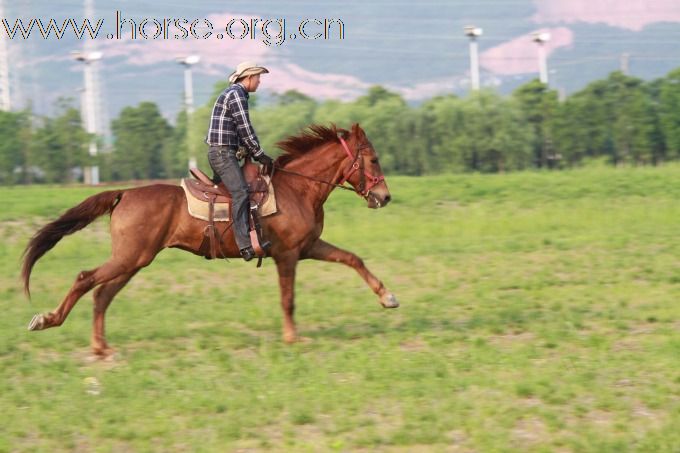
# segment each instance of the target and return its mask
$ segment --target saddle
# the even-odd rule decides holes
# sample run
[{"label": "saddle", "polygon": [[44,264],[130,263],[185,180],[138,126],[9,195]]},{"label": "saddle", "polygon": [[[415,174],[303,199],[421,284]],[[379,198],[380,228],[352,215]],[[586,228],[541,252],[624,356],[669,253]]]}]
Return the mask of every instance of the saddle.
[{"label": "saddle", "polygon": [[[226,206],[231,204],[232,197],[225,185],[220,181],[217,175],[214,180],[208,177],[204,172],[197,168],[191,168],[190,173],[196,179],[188,178],[183,178],[181,184],[187,196],[208,204],[208,211],[207,216],[199,216],[192,214],[196,217],[207,220],[208,224],[204,230],[204,237],[198,253],[210,260],[218,257],[218,244],[217,229],[215,225],[215,209],[216,205]],[[262,233],[259,219],[258,208],[267,203],[270,196],[270,184],[267,177],[261,174],[259,166],[247,160],[242,169],[249,190],[250,206],[250,229],[251,241],[258,257],[258,267],[260,267],[262,258],[266,255],[268,243],[262,239]],[[226,210],[226,217],[219,218],[222,221],[230,221],[230,212]],[[220,258],[225,258],[224,253],[220,250]]]},{"label": "saddle", "polygon": [[[215,203],[230,203],[232,197],[225,185],[219,180],[219,176],[215,176],[215,180],[208,177],[204,172],[197,168],[191,168],[190,172],[194,179],[190,178],[183,178],[184,185],[186,186],[188,194],[201,201],[206,202],[213,198]],[[263,175],[260,174],[260,166],[247,160],[242,169],[245,180],[248,185],[251,204],[263,205],[269,197],[268,182]]]}]

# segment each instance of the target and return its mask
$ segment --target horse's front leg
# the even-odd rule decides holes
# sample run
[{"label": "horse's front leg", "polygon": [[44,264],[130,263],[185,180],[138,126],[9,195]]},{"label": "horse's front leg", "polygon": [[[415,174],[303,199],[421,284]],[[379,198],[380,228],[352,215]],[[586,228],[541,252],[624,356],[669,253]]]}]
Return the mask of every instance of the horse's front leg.
[{"label": "horse's front leg", "polygon": [[377,296],[379,296],[381,305],[386,308],[397,308],[399,304],[395,296],[385,288],[384,284],[369,271],[364,264],[362,259],[353,253],[341,249],[320,239],[318,239],[315,243],[302,257],[331,262],[339,262],[355,269]]},{"label": "horse's front leg", "polygon": [[288,255],[276,258],[277,269],[279,277],[281,304],[284,316],[283,333],[283,338],[286,343],[293,343],[298,339],[295,324],[294,317],[295,305],[294,301],[295,281],[296,266],[299,258],[296,254],[286,254]]}]

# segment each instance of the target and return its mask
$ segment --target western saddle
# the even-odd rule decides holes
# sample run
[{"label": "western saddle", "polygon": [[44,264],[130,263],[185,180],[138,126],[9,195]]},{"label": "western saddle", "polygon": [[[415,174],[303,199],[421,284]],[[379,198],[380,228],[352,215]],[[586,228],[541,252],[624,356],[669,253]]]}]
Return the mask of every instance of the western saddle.
[{"label": "western saddle", "polygon": [[[223,251],[220,249],[220,256],[218,256],[219,243],[214,218],[214,203],[231,203],[231,195],[223,182],[219,180],[219,176],[215,175],[215,180],[208,177],[204,172],[197,168],[191,168],[190,173],[196,179],[184,178],[183,180],[189,194],[200,201],[209,203],[209,215],[208,224],[205,229],[203,241],[199,249],[199,253],[208,259],[225,258]],[[260,267],[262,259],[265,255],[270,244],[262,238],[261,226],[259,222],[258,207],[266,201],[269,195],[268,183],[260,172],[260,166],[247,160],[242,168],[244,176],[249,189],[250,207],[250,232],[252,245],[258,256],[258,267]]]}]

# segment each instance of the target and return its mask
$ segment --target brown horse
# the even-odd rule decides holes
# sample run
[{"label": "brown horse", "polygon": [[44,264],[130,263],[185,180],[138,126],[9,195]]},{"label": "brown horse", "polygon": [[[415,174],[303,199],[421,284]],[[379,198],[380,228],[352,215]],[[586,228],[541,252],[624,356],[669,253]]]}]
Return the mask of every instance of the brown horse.
[{"label": "brown horse", "polygon": [[[274,215],[261,219],[264,234],[272,243],[270,254],[276,262],[279,279],[282,309],[284,314],[283,337],[287,343],[298,339],[294,319],[294,287],[296,266],[300,259],[312,259],[342,263],[355,269],[377,295],[385,308],[398,308],[398,301],[367,268],[359,257],[352,253],[338,248],[320,239],[324,223],[323,205],[333,189],[345,181],[366,200],[369,208],[385,206],[391,198],[373,147],[362,129],[355,123],[350,131],[334,127],[312,126],[300,135],[286,139],[277,145],[285,152],[275,161],[277,169],[271,180],[275,188],[278,212]],[[29,330],[40,330],[61,325],[79,298],[95,287],[93,329],[91,343],[94,354],[107,357],[112,351],[104,340],[104,313],[114,297],[140,269],[150,264],[157,254],[166,247],[175,247],[198,254],[207,222],[191,217],[187,209],[185,194],[179,186],[157,184],[132,189],[106,191],[90,197],[38,231],[30,241],[24,253],[22,273],[26,293],[30,295],[28,286],[33,265],[62,238],[83,228],[100,216],[110,212],[112,254],[109,260],[95,269],[82,271],[60,305],[53,312],[35,315],[28,326]],[[227,257],[240,257],[232,232],[223,235],[220,246]]]}]

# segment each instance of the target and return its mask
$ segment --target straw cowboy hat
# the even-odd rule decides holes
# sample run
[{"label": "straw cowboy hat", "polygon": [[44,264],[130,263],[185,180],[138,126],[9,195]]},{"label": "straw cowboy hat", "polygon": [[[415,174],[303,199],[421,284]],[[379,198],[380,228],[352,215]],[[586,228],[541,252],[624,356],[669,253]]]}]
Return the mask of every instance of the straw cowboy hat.
[{"label": "straw cowboy hat", "polygon": [[259,66],[255,63],[251,61],[246,61],[238,64],[235,71],[229,75],[228,79],[230,83],[236,82],[239,78],[247,76],[265,73],[269,73],[269,70],[264,67]]}]

